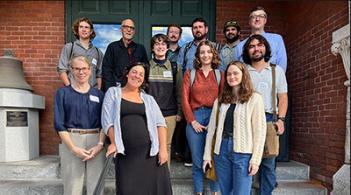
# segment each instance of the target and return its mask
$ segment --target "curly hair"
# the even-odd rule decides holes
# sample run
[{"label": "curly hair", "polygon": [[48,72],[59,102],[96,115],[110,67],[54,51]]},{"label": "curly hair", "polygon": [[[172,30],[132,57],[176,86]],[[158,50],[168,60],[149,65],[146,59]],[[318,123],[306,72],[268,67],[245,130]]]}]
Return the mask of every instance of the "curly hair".
[{"label": "curly hair", "polygon": [[73,25],[72,26],[72,31],[74,35],[78,40],[79,38],[79,25],[81,22],[85,22],[89,24],[92,31],[91,35],[90,36],[90,40],[93,40],[95,38],[96,34],[94,30],[93,24],[91,20],[86,17],[81,17],[83,18],[80,18],[74,21]]},{"label": "curly hair", "polygon": [[213,45],[213,43],[207,40],[201,42],[200,43],[197,48],[195,55],[195,58],[193,64],[194,69],[199,70],[202,66],[200,58],[200,48],[205,45],[209,46],[213,55],[212,59],[211,66],[212,69],[216,69],[218,68],[220,64],[220,60],[219,55],[217,51]]},{"label": "curly hair", "polygon": [[[228,103],[226,104],[238,102],[243,103],[248,102],[254,91],[254,88],[251,80],[250,75],[247,69],[243,63],[239,61],[233,61],[228,64],[228,65],[225,71],[225,79],[223,91],[220,96],[219,98],[219,102],[222,103]],[[236,93],[233,89],[233,87],[229,86],[227,77],[228,75],[228,68],[232,66],[236,66],[242,73],[242,78],[237,94],[234,93]]]},{"label": "curly hair", "polygon": [[251,36],[250,36],[246,42],[245,43],[243,47],[243,51],[242,56],[244,63],[252,65],[252,61],[249,54],[250,45],[252,41],[256,39],[260,43],[264,44],[266,52],[264,56],[264,61],[267,62],[270,60],[271,56],[271,48],[269,43],[266,38],[265,39],[262,35],[256,34]]}]

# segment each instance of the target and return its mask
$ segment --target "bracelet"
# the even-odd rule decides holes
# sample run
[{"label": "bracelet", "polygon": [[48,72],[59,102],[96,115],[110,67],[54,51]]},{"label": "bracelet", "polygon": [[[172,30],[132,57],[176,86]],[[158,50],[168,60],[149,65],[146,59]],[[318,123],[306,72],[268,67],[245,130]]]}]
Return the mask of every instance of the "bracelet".
[{"label": "bracelet", "polygon": [[104,144],[104,143],[100,141],[99,143],[98,141],[98,145],[99,145],[103,146]]},{"label": "bracelet", "polygon": [[278,120],[280,120],[284,122],[285,122],[285,117],[278,117]]}]

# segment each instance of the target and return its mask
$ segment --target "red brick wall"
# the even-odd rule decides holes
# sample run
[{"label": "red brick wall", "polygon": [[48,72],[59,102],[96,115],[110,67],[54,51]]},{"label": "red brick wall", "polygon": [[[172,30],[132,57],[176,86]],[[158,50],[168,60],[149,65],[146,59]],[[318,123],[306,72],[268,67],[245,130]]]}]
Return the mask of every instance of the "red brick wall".
[{"label": "red brick wall", "polygon": [[53,129],[53,100],[56,89],[61,86],[55,69],[58,61],[60,51],[64,43],[64,1],[0,1],[0,53],[3,54],[3,48],[12,48],[16,56],[23,61],[24,72],[26,80],[33,88],[35,94],[45,96],[45,102],[46,106],[45,110],[40,112],[40,154],[57,154],[58,150],[58,145],[59,139]]},{"label": "red brick wall", "polygon": [[331,53],[332,32],[348,23],[348,6],[347,1],[300,1],[296,2],[262,1],[239,1],[217,0],[216,35],[217,40],[223,42],[224,38],[222,31],[224,22],[230,19],[236,19],[242,27],[242,38],[246,38],[249,34],[248,17],[250,10],[257,5],[263,6],[268,14],[268,20],[265,30],[269,32],[276,32],[282,35],[286,44],[288,56],[288,66],[287,77],[289,85],[289,93],[292,99],[292,116],[290,142],[290,155],[291,159],[308,164],[311,168],[311,177],[324,182],[329,189],[331,188],[333,174],[340,168],[344,161],[344,142],[346,127],[346,89],[343,83],[346,78],[340,55],[335,57]]},{"label": "red brick wall", "polygon": [[321,1],[319,2],[303,2],[286,3],[284,10],[287,19],[285,19],[287,36],[285,38],[288,54],[288,67],[287,76],[289,84],[289,92],[292,98],[292,120],[290,153],[291,159],[307,164],[311,166],[311,177],[323,181],[330,190],[331,187],[333,174],[340,168],[344,161],[344,143],[346,127],[346,88],[343,83],[347,80],[340,55],[336,56],[331,54],[332,32],[342,27],[348,23],[348,5],[347,1]]},{"label": "red brick wall", "polygon": [[271,1],[270,2],[264,1],[239,1],[221,0],[217,0],[216,17],[216,40],[223,43],[225,42],[225,38],[223,34],[223,27],[225,22],[229,20],[236,20],[239,24],[241,28],[241,39],[245,38],[250,34],[250,30],[248,17],[250,13],[251,9],[257,6],[263,6],[267,12],[268,18],[267,23],[265,29],[268,32],[275,32],[280,34],[284,37],[285,36],[284,25],[285,25],[284,18],[284,13],[282,10],[283,3],[279,3]]}]

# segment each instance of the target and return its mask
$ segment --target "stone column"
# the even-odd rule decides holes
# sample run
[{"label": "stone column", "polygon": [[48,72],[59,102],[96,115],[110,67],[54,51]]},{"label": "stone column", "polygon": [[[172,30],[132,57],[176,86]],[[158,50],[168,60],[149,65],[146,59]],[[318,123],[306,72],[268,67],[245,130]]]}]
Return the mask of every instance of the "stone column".
[{"label": "stone column", "polygon": [[333,175],[333,189],[332,194],[339,195],[346,195],[350,194],[350,24],[349,24],[333,32],[332,38],[333,40],[331,51],[335,56],[341,55],[345,71],[348,79],[344,84],[347,88],[347,96],[346,123],[345,146],[345,162],[343,166]]}]

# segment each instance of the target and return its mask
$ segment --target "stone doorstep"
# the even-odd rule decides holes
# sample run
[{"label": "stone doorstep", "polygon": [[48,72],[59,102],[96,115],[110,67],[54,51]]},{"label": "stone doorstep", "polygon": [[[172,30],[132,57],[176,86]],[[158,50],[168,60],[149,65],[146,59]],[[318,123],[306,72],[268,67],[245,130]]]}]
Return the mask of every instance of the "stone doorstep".
[{"label": "stone doorstep", "polygon": [[[0,180],[4,179],[7,180],[13,179],[40,178],[60,178],[59,156],[53,155],[48,155],[46,156],[41,156],[38,158],[28,161],[24,161],[4,163],[0,163]],[[291,161],[289,162],[278,162],[277,167],[277,181],[309,181],[309,166],[295,161]],[[181,163],[172,161],[171,166],[171,179],[192,179],[191,167],[186,167]],[[114,164],[108,170],[107,178],[114,179]]]},{"label": "stone doorstep", "polygon": [[[61,179],[52,179],[38,180],[33,179],[29,180],[4,180],[0,181],[0,195],[63,195],[63,187]],[[280,182],[277,188],[273,191],[273,195],[326,195],[328,191],[324,187],[317,183],[312,181],[307,182]],[[191,179],[172,179],[172,186],[174,195],[193,195],[193,184]],[[105,195],[115,195],[115,183],[113,179],[107,179],[106,182],[104,192]],[[205,184],[205,194],[209,194],[209,188],[207,184]]]}]

